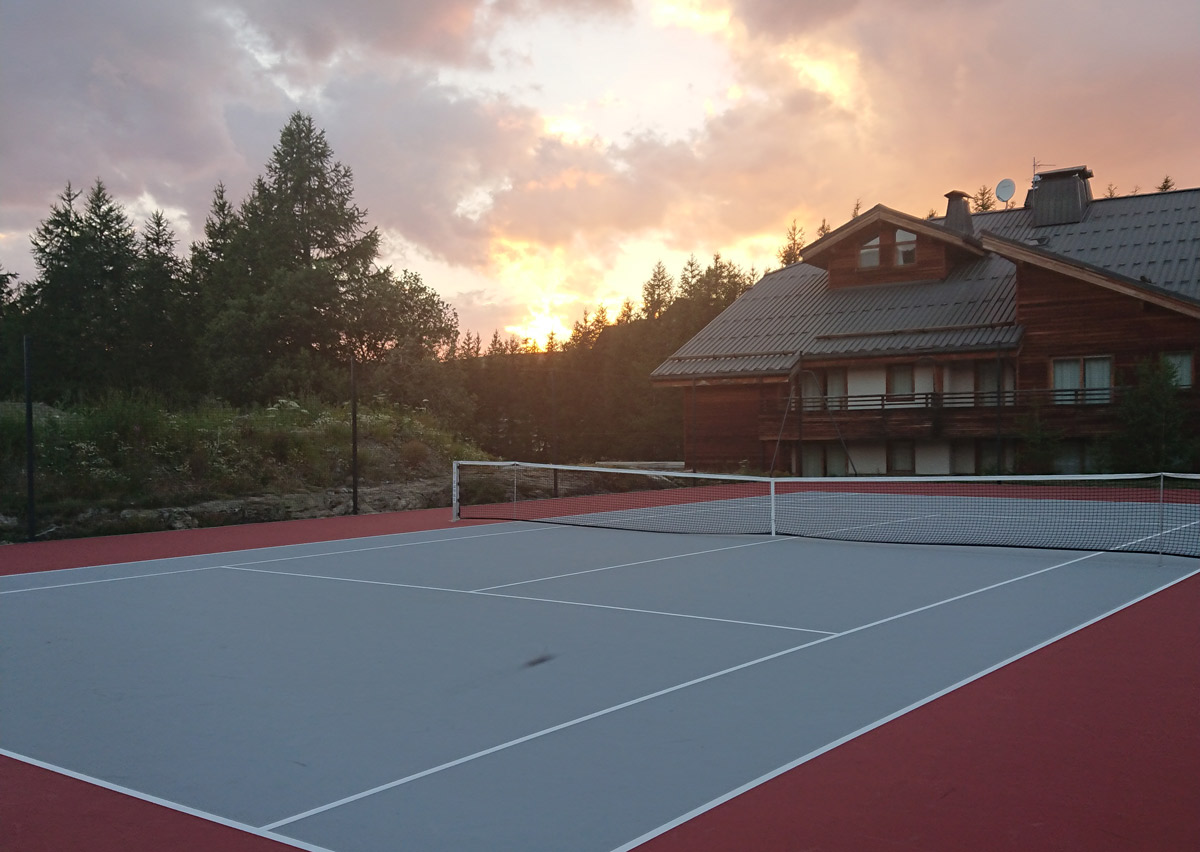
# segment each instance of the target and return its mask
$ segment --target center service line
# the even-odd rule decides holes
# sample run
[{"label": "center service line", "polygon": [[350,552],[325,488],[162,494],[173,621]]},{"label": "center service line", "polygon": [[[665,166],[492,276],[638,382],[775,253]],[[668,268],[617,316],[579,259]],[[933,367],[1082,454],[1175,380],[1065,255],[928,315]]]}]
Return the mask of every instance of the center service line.
[{"label": "center service line", "polygon": [[786,540],[778,537],[771,539],[699,551],[677,554],[620,564],[572,572],[476,589],[471,591],[481,593],[490,592],[516,586],[552,580],[626,567],[631,567],[659,562],[727,551],[735,549],[750,547]]},{"label": "center service line", "polygon": [[1082,556],[891,616],[835,634],[826,636],[660,690],[497,745],[311,809],[262,826],[262,830],[269,831],[334,809],[452,768],[660,697],[764,663],[768,662],[835,639],[857,633],[944,605],[1104,554],[1102,550]]}]

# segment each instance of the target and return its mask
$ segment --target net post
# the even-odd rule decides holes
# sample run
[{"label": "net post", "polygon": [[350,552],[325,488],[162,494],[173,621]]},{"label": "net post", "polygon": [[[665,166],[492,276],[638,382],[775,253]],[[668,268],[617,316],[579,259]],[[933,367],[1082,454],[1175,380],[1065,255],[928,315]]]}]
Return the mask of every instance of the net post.
[{"label": "net post", "polygon": [[459,480],[459,461],[455,459],[452,463],[452,514],[451,521],[456,522],[460,520],[460,503]]},{"label": "net post", "polygon": [[772,478],[769,483],[770,499],[770,534],[773,538],[776,534],[776,482]]},{"label": "net post", "polygon": [[1161,557],[1163,553],[1163,542],[1165,522],[1165,473],[1160,471],[1158,475],[1159,479],[1159,524],[1158,547],[1158,555]]}]

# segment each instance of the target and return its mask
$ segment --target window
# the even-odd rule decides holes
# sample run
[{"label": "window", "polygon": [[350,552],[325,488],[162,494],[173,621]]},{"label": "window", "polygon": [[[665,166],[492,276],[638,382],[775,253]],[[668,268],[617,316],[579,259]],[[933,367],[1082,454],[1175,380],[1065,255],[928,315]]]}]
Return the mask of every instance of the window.
[{"label": "window", "polygon": [[977,404],[984,406],[995,406],[1000,400],[1000,392],[1002,388],[1002,374],[999,363],[993,359],[976,363],[975,384]]},{"label": "window", "polygon": [[872,268],[880,266],[880,238],[876,237],[861,246],[859,252],[859,268]]},{"label": "window", "polygon": [[821,385],[821,378],[811,371],[805,371],[801,374],[800,391],[805,410],[818,410],[824,407],[824,396]]},{"label": "window", "polygon": [[1106,357],[1058,359],[1053,361],[1053,377],[1054,399],[1056,404],[1088,404],[1107,403],[1111,401],[1111,358]]},{"label": "window", "polygon": [[907,397],[910,401],[914,391],[914,378],[912,365],[892,365],[888,367],[887,380],[887,392],[889,396],[898,396]]},{"label": "window", "polygon": [[888,473],[902,475],[915,473],[915,446],[913,441],[904,440],[888,442],[888,456],[887,461]]},{"label": "window", "polygon": [[972,475],[976,473],[976,449],[974,439],[960,439],[952,442],[951,449],[951,473],[957,475]]},{"label": "window", "polygon": [[1005,446],[994,440],[981,440],[977,444],[978,458],[977,466],[979,474],[986,474],[1004,473],[1008,454]]},{"label": "window", "polygon": [[1093,442],[1081,439],[1061,441],[1056,449],[1052,465],[1054,473],[1067,475],[1093,473],[1100,469],[1101,454],[1097,445]]},{"label": "window", "polygon": [[831,369],[826,371],[826,399],[828,408],[843,409],[847,407],[847,377],[845,369]]},{"label": "window", "polygon": [[900,266],[914,264],[916,260],[916,235],[898,228],[895,233],[895,265]]},{"label": "window", "polygon": [[828,444],[826,447],[826,456],[825,461],[826,475],[831,476],[846,476],[848,469],[846,452],[840,444]]},{"label": "window", "polygon": [[1064,440],[1056,447],[1053,462],[1053,472],[1060,475],[1081,474],[1084,468],[1083,457],[1083,446],[1081,441],[1073,440]]},{"label": "window", "polygon": [[818,477],[826,475],[824,460],[824,450],[821,444],[809,442],[803,442],[801,450],[801,475],[807,477]]},{"label": "window", "polygon": [[1193,359],[1191,353],[1168,353],[1163,356],[1163,361],[1174,370],[1175,385],[1182,388],[1191,388],[1193,384]]}]

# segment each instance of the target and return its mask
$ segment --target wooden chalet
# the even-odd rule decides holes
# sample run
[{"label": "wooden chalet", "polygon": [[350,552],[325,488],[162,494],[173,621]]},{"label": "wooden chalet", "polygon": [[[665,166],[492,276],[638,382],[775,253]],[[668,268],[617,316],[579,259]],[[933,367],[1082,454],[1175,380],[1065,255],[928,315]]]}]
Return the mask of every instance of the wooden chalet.
[{"label": "wooden chalet", "polygon": [[1161,357],[1173,365],[1181,397],[1200,431],[1200,389],[1196,380],[1200,333],[1200,189],[1093,200],[1086,166],[1037,174],[1022,207],[971,215],[966,193],[950,192],[944,218],[922,219],[878,205],[805,248],[803,261],[768,274],[653,372],[652,382],[684,387],[685,462],[692,468],[774,470],[801,475],[972,474],[1014,469],[1019,443],[1030,438],[1032,424],[1059,436],[1054,466],[1061,473],[1094,469],[1101,440],[1116,429],[1117,404],[1141,360]]}]

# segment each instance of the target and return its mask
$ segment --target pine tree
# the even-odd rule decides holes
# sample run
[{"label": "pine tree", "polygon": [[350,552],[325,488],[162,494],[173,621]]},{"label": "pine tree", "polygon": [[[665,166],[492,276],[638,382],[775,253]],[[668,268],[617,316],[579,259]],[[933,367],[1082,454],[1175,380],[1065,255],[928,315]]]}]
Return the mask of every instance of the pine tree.
[{"label": "pine tree", "polygon": [[695,301],[701,296],[701,279],[703,272],[694,254],[689,256],[679,277],[678,298],[682,300]]},{"label": "pine tree", "polygon": [[1168,192],[1175,189],[1175,183],[1169,174],[1164,176],[1163,180],[1161,182],[1156,188],[1156,192]]},{"label": "pine tree", "polygon": [[791,225],[785,234],[785,242],[776,253],[780,262],[785,266],[800,262],[802,255],[802,249],[805,243],[804,236],[804,229],[798,226],[794,218]]},{"label": "pine tree", "polygon": [[215,393],[237,402],[264,401],[279,395],[314,392],[330,397],[344,393],[346,364],[352,354],[360,361],[410,371],[415,360],[445,356],[457,338],[457,316],[414,272],[396,273],[376,266],[380,234],[366,224],[366,213],[354,203],[352,170],[334,160],[331,146],[309,116],[296,112],[284,127],[265,172],[235,213],[218,185],[202,242],[193,247],[193,259],[205,302],[213,307],[204,342]]},{"label": "pine tree", "polygon": [[134,297],[130,309],[131,334],[137,360],[133,366],[136,387],[154,390],[164,395],[172,395],[183,390],[183,384],[192,384],[195,392],[191,340],[197,331],[192,312],[194,301],[189,290],[186,266],[175,253],[177,239],[162,211],[155,211],[144,225],[138,244],[138,255],[134,270]]},{"label": "pine tree", "polygon": [[232,204],[228,201],[223,183],[219,183],[215,189],[208,216],[205,222],[203,239],[193,243],[190,250],[190,269],[193,281],[192,287],[209,303],[218,303],[229,294],[225,291],[230,271],[221,268],[229,255],[230,249],[241,227],[241,223]]},{"label": "pine tree", "polygon": [[658,261],[653,269],[651,277],[642,285],[642,303],[641,316],[646,319],[658,320],[675,299],[675,282],[662,262]]},{"label": "pine tree", "polygon": [[33,256],[38,276],[23,292],[21,302],[28,326],[37,339],[38,351],[54,355],[38,359],[37,365],[54,364],[53,371],[46,369],[36,378],[40,393],[47,398],[76,394],[95,394],[107,388],[130,388],[133,361],[129,323],[137,252],[136,237],[132,221],[98,179],[85,199],[82,211],[76,206],[82,194],[68,185],[32,237]]},{"label": "pine tree", "polygon": [[973,212],[984,212],[993,210],[997,204],[991,187],[985,184],[981,186],[971,198]]}]

